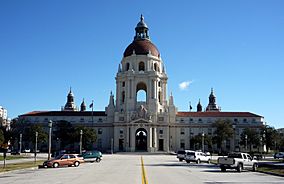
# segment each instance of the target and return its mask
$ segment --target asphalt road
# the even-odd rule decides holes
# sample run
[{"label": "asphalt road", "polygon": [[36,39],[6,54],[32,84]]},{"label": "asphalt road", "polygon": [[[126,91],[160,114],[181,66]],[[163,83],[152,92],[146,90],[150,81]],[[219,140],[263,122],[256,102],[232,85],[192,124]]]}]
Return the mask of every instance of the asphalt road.
[{"label": "asphalt road", "polygon": [[[101,163],[88,163],[80,165],[78,168],[72,167],[40,169],[29,169],[0,174],[0,184],[6,184],[22,183],[25,184],[48,184],[75,183],[82,184],[86,183],[107,184],[142,184],[142,175],[141,154],[116,154],[114,155],[104,155],[103,159]],[[241,183],[259,184],[264,183],[284,183],[284,178],[260,173],[248,172],[244,172],[240,173],[233,171],[222,173],[218,167],[210,164],[188,164],[184,162],[180,162],[172,155],[154,155],[147,154],[142,155],[144,162],[145,177],[149,184],[187,184],[191,183],[194,184],[203,183],[207,184],[214,183],[232,183],[236,184]]]}]

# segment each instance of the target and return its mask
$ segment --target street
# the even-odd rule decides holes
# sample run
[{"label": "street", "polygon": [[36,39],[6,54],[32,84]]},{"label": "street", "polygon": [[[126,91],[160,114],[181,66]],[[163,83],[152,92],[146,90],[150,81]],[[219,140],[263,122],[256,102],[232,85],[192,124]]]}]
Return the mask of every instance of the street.
[{"label": "street", "polygon": [[[86,163],[81,165],[77,168],[73,167],[38,169],[29,169],[0,174],[0,183],[3,184],[25,183],[34,184],[39,183],[43,184],[52,183],[58,184],[63,183],[75,183],[81,184],[85,183],[108,184],[142,184],[142,175],[141,154],[132,154],[124,153],[125,154],[104,155],[103,160],[99,163]],[[142,154],[142,157],[144,161],[145,177],[149,184],[163,184],[186,183],[191,183],[195,184],[202,183],[259,183],[284,183],[284,178],[265,174],[246,171],[239,173],[234,170],[222,173],[219,168],[211,164],[188,164],[184,162],[179,162],[174,155],[160,155]]]}]

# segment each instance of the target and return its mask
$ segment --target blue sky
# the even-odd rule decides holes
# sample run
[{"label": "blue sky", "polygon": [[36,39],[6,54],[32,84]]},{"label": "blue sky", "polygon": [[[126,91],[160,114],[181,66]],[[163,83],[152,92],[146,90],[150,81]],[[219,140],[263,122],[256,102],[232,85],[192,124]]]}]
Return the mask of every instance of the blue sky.
[{"label": "blue sky", "polygon": [[[264,116],[268,124],[278,128],[283,127],[283,120],[284,68],[284,1],[278,0],[229,0],[167,1],[107,1],[35,0],[15,1],[1,0],[0,5],[0,58],[1,70],[0,105],[7,108],[9,117],[14,118],[21,114],[35,110],[58,110],[66,103],[66,95],[71,85],[78,106],[84,97],[88,105],[93,98],[95,110],[103,110],[108,103],[110,91],[115,92],[115,76],[125,48],[133,41],[134,29],[142,12],[149,29],[151,40],[158,48],[165,64],[168,76],[168,94],[172,91],[176,105],[180,111],[188,110],[190,100],[195,111],[199,97],[204,109],[207,104],[211,87],[213,87],[217,98],[217,102],[223,111],[248,111]],[[178,85],[184,82],[190,82],[186,89],[181,90]]]}]

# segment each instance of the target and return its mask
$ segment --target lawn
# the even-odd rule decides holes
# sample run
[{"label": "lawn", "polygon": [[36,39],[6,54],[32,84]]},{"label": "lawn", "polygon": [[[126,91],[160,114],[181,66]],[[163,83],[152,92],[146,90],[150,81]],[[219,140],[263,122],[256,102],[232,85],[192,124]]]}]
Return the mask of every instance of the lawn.
[{"label": "lawn", "polygon": [[[13,160],[17,159],[28,158],[26,156],[18,155],[10,155],[12,156],[8,156],[7,155],[6,160]],[[0,158],[0,161],[3,161],[4,159],[4,158],[2,155]]]},{"label": "lawn", "polygon": [[42,165],[43,161],[41,160],[36,162],[32,161],[21,163],[7,164],[5,168],[4,169],[3,164],[1,164],[0,173],[3,172],[5,172],[15,170],[23,169],[27,168],[38,167],[38,165]]}]

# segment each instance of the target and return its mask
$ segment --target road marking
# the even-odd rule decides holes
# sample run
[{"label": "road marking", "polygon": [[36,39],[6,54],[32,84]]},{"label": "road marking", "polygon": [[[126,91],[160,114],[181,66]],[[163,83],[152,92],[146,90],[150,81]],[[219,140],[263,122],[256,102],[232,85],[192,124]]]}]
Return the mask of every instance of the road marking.
[{"label": "road marking", "polygon": [[148,182],[146,176],[146,171],[145,171],[143,158],[141,155],[141,161],[142,175],[142,184],[148,184]]}]

